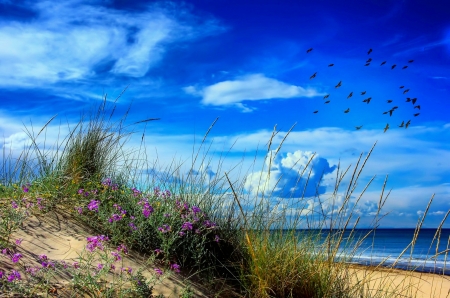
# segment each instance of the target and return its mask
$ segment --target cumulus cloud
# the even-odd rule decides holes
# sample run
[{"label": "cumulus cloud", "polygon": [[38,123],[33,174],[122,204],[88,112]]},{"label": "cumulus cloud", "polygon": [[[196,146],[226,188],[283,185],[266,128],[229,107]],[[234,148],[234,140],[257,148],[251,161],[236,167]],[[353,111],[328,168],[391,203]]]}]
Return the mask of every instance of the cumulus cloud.
[{"label": "cumulus cloud", "polygon": [[310,197],[318,194],[322,194],[326,192],[326,186],[320,185],[323,175],[331,173],[336,169],[336,165],[331,167],[326,159],[309,151],[302,151],[298,150],[293,153],[279,154],[270,163],[270,157],[266,160],[266,164],[271,170],[254,172],[248,175],[245,184],[246,189],[256,195],[260,193],[262,189],[270,192],[272,196],[284,198],[297,197]]},{"label": "cumulus cloud", "polygon": [[84,80],[95,77],[101,72],[113,76],[142,77],[163,58],[166,50],[171,44],[192,39],[222,30],[217,24],[207,19],[201,20],[192,16],[188,10],[181,6],[175,9],[155,4],[149,5],[139,12],[125,12],[103,6],[101,1],[70,1],[27,1],[27,6],[34,14],[33,19],[12,20],[8,18],[0,21],[0,44],[4,45],[0,50],[0,86],[13,87],[31,87],[62,82],[70,82]]},{"label": "cumulus cloud", "polygon": [[266,100],[278,98],[313,97],[322,95],[315,90],[310,88],[306,89],[299,86],[292,85],[270,78],[266,77],[262,74],[252,74],[233,80],[229,80],[217,83],[203,88],[199,90],[193,86],[184,87],[184,92],[198,96],[202,96],[201,103],[205,105],[220,106],[235,106],[246,112],[252,110],[241,102],[246,101],[251,101]]}]

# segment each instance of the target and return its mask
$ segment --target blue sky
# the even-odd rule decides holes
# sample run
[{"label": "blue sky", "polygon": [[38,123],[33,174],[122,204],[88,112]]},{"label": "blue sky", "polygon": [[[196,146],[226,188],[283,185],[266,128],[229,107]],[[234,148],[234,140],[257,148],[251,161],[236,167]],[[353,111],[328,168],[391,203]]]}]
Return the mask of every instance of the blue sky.
[{"label": "blue sky", "polygon": [[[393,189],[384,209],[392,213],[382,222],[384,227],[413,227],[432,194],[436,194],[425,226],[436,227],[450,207],[450,17],[450,5],[445,1],[368,1],[241,1],[207,0],[183,2],[69,0],[65,1],[0,1],[0,133],[4,139],[3,147],[18,150],[26,140],[23,131],[24,124],[40,127],[56,113],[60,122],[53,122],[46,137],[56,139],[59,123],[75,122],[81,111],[100,100],[105,92],[111,101],[129,86],[118,102],[119,111],[125,111],[132,102],[129,122],[150,118],[162,118],[145,127],[149,158],[158,158],[161,164],[168,164],[174,159],[185,160],[191,158],[194,141],[198,143],[215,118],[220,117],[210,134],[212,165],[216,164],[221,152],[229,152],[224,162],[224,169],[230,169],[245,157],[243,169],[251,164],[257,148],[261,162],[274,126],[280,131],[274,139],[275,146],[280,143],[285,133],[296,123],[273,164],[273,176],[289,186],[301,165],[315,152],[313,181],[318,181],[324,173],[323,186],[318,190],[323,198],[331,192],[338,162],[344,167],[356,162],[358,156],[377,144],[360,180],[360,188],[376,175],[375,179],[360,203],[359,214],[367,223],[378,201],[384,177],[389,174],[387,189]],[[258,170],[250,172],[246,187],[251,192]],[[278,189],[274,193],[281,202],[288,194]],[[139,145],[140,135],[129,144]],[[410,120],[409,128],[397,127]],[[408,98],[416,98],[416,103],[406,102]],[[370,103],[362,102],[371,97]]]}]

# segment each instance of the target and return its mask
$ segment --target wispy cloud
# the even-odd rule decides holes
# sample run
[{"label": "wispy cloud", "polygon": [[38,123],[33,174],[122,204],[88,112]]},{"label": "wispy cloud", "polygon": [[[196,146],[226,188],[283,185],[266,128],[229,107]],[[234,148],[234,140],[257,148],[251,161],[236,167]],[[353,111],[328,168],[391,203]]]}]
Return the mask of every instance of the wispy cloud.
[{"label": "wispy cloud", "polygon": [[73,82],[83,83],[94,78],[98,80],[101,75],[112,77],[132,77],[137,78],[145,76],[148,71],[162,60],[166,51],[172,44],[190,40],[223,30],[215,21],[195,19],[185,7],[169,8],[156,4],[147,6],[142,12],[125,12],[102,6],[100,1],[30,1],[28,7],[37,15],[31,20],[13,20],[7,19],[0,21],[0,43],[4,45],[0,50],[0,87],[34,87],[49,84]]},{"label": "wispy cloud", "polygon": [[252,74],[232,80],[223,81],[200,89],[200,90],[193,86],[189,86],[184,89],[187,93],[198,96],[202,96],[201,103],[205,105],[220,106],[235,106],[241,109],[245,112],[249,112],[253,109],[248,107],[241,102],[246,101],[257,101],[283,98],[306,97],[310,97],[321,96],[322,94],[311,88],[306,89],[299,86],[292,85],[279,81],[275,79],[269,78],[262,74]]}]

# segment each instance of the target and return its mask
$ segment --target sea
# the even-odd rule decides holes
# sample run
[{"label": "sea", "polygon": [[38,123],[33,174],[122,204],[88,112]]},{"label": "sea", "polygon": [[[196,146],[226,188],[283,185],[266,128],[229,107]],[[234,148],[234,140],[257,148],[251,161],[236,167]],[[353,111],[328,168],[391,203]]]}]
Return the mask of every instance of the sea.
[{"label": "sea", "polygon": [[[344,231],[343,240],[336,258],[339,260],[351,263],[370,266],[380,266],[422,272],[450,275],[450,255],[448,251],[450,248],[450,229],[440,229],[439,243],[435,237],[437,229],[426,229],[422,228],[419,233],[413,248],[408,248],[414,237],[415,229],[378,229],[374,230],[358,229],[354,231],[352,237],[350,230]],[[363,238],[369,232],[369,236],[362,240],[353,252],[353,249],[358,240]],[[321,231],[322,239],[329,233]],[[299,233],[305,230],[298,230]]]}]

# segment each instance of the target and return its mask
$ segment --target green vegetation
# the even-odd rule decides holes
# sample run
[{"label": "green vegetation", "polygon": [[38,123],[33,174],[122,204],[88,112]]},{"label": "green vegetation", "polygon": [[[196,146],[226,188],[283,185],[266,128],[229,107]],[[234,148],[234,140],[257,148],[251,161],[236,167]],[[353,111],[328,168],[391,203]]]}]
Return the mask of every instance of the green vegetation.
[{"label": "green vegetation", "polygon": [[[206,134],[200,147],[193,157],[191,170],[185,177],[179,173],[181,165],[175,163],[157,172],[147,172],[158,164],[138,157],[146,156],[144,137],[140,146],[133,151],[125,151],[125,144],[133,132],[124,125],[128,112],[118,122],[113,122],[115,105],[108,107],[106,99],[87,120],[83,116],[73,129],[69,127],[67,136],[49,149],[43,137],[54,117],[36,134],[28,129],[29,144],[18,157],[4,148],[0,174],[0,248],[4,258],[8,259],[14,268],[8,271],[0,267],[0,292],[13,292],[32,297],[38,294],[51,293],[55,279],[63,273],[69,277],[66,287],[73,297],[88,294],[94,297],[152,297],[153,286],[170,274],[181,274],[188,284],[182,293],[182,297],[195,297],[189,285],[199,281],[209,286],[211,297],[396,297],[407,285],[393,293],[385,283],[376,288],[369,287],[370,278],[358,279],[345,260],[354,254],[362,239],[355,239],[353,247],[345,247],[345,255],[338,249],[343,243],[344,229],[354,231],[359,221],[355,209],[368,186],[359,194],[354,194],[358,179],[373,149],[362,161],[362,154],[353,170],[346,190],[340,191],[340,183],[351,171],[350,167],[343,170],[338,168],[334,193],[328,201],[319,200],[323,213],[312,214],[305,198],[293,198],[274,208],[269,204],[272,191],[262,182],[269,178],[260,176],[261,185],[256,196],[244,191],[245,178],[232,180],[230,173],[222,170],[222,159],[213,178],[208,180],[206,175],[194,174],[196,169],[209,167],[208,150],[199,158],[199,153],[214,122]],[[11,234],[22,226],[29,215],[60,211],[69,210],[79,220],[96,230],[98,236],[87,237],[87,246],[77,261],[71,263],[51,261],[43,254],[36,261],[42,266],[32,267],[21,263],[20,240],[11,239]],[[122,267],[120,262],[130,249],[150,256],[141,269]],[[275,150],[270,149],[275,131],[267,149],[269,154],[261,172],[270,174],[271,163],[280,150],[282,144]],[[382,216],[381,209],[387,197],[383,186],[373,227]],[[141,270],[150,264],[157,267],[152,278],[144,278]],[[294,229],[303,225],[310,229],[326,231],[324,238],[319,233],[299,232]],[[312,169],[307,165],[298,178],[308,179]],[[357,197],[355,204],[350,204],[350,197]]]}]

